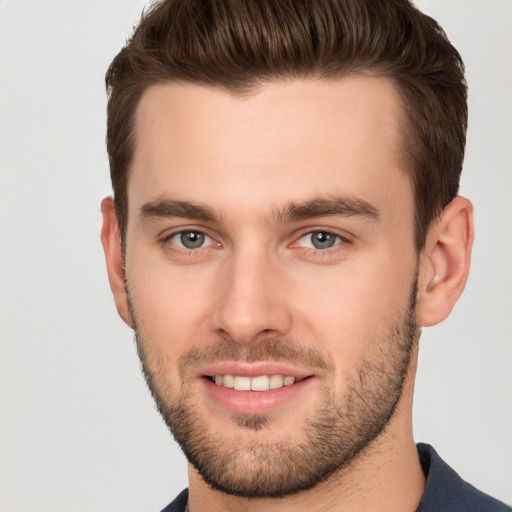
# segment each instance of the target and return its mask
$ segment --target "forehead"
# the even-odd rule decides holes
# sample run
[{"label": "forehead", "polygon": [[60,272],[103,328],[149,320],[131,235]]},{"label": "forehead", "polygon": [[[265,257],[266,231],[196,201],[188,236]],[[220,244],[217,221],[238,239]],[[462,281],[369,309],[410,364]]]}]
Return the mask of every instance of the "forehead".
[{"label": "forehead", "polygon": [[130,212],[148,201],[163,196],[210,204],[221,209],[254,207],[255,212],[285,201],[302,201],[321,195],[337,193],[383,203],[397,199],[397,187],[411,189],[402,170],[399,148],[400,103],[393,85],[389,80],[358,76],[351,76],[336,80],[293,80],[266,83],[249,95],[237,95],[218,88],[192,84],[170,83],[151,86],[143,95],[136,111],[136,146],[128,189]]}]

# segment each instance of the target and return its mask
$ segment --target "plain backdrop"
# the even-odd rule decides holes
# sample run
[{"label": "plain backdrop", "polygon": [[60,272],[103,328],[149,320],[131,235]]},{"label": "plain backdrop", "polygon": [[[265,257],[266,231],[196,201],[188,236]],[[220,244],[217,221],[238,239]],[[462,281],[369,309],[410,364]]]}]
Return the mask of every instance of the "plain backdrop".
[{"label": "plain backdrop", "polygon": [[[104,144],[106,99],[103,82],[105,70],[130,33],[143,8],[142,0],[0,0],[0,195],[1,243],[0,456],[0,508],[1,512],[158,511],[186,486],[186,462],[157,413],[142,378],[130,330],[118,319],[110,293],[99,239],[101,198],[111,192]],[[488,493],[512,504],[512,200],[512,58],[512,2],[508,0],[421,0],[417,5],[440,21],[466,62],[470,94],[470,129],[461,193],[473,199],[476,215],[476,237],[472,271],[467,289],[448,322],[425,331],[422,337],[414,416],[416,440],[430,442],[461,476]]]}]

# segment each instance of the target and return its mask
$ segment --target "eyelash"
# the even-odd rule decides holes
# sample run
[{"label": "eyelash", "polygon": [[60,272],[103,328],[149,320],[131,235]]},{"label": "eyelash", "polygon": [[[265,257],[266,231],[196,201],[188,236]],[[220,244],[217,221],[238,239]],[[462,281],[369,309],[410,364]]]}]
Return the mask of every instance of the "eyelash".
[{"label": "eyelash", "polygon": [[[320,228],[307,231],[300,234],[288,247],[303,249],[304,254],[308,257],[327,257],[336,254],[338,251],[346,249],[346,246],[352,244],[352,241],[347,237],[334,232],[328,229],[322,229]],[[190,257],[196,256],[206,249],[220,247],[222,244],[209,235],[202,229],[189,228],[185,229],[182,228],[163,237],[160,242],[165,249],[169,252]],[[192,248],[180,247],[171,241],[175,237],[185,233],[195,233],[202,234],[213,242],[213,244],[196,248]],[[321,233],[332,236],[336,239],[334,245],[323,249],[311,247],[303,247],[298,245],[301,239],[316,234]]]},{"label": "eyelash", "polygon": [[334,233],[328,230],[316,229],[318,230],[313,230],[305,233],[300,236],[294,244],[307,237],[311,237],[316,234],[321,234],[326,235],[334,238],[334,244],[330,247],[326,247],[322,249],[313,247],[305,247],[305,248],[317,250],[321,252],[325,252],[330,249],[339,245],[347,241],[347,239],[336,233]]},{"label": "eyelash", "polygon": [[[202,229],[186,228],[188,229],[182,229],[173,232],[163,237],[160,242],[165,249],[170,252],[191,257],[197,255],[201,252],[208,248],[214,247],[215,245],[220,246],[221,244],[215,241],[215,239],[209,235]],[[171,241],[173,238],[184,233],[196,233],[204,236],[211,240],[213,244],[196,248],[191,248],[181,247]]]},{"label": "eyelash", "polygon": [[[331,230],[327,229],[318,228],[303,233],[298,237],[295,240],[290,246],[295,248],[302,249],[302,254],[306,259],[315,260],[320,258],[328,260],[330,258],[335,258],[348,248],[353,242],[348,236],[344,236]],[[302,247],[298,245],[299,243],[304,237],[311,236],[316,233],[323,233],[335,237],[335,245],[328,248],[322,249],[311,247]]]}]

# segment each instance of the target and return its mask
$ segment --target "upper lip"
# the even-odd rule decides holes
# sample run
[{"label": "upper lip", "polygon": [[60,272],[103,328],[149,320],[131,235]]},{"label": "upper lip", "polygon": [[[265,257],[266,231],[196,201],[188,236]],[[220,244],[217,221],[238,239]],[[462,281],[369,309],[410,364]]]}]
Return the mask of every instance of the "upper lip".
[{"label": "upper lip", "polygon": [[302,379],[311,376],[312,372],[289,364],[276,362],[256,362],[252,363],[244,362],[235,362],[224,361],[208,364],[198,369],[197,376],[199,377],[221,375],[230,375],[251,377],[255,377],[265,375],[274,375],[291,376]]}]

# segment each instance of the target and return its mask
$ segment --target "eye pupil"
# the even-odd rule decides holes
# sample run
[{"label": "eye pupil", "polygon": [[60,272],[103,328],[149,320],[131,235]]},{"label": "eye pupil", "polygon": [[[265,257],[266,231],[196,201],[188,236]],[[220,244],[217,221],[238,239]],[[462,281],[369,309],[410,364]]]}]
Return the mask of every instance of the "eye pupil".
[{"label": "eye pupil", "polygon": [[189,249],[193,249],[201,247],[204,244],[205,234],[197,231],[185,231],[181,233],[180,238],[183,246]]},{"label": "eye pupil", "polygon": [[328,248],[333,247],[336,241],[336,236],[330,233],[324,232],[318,231],[320,232],[315,232],[311,234],[311,240],[314,247],[318,249],[324,249]]}]

